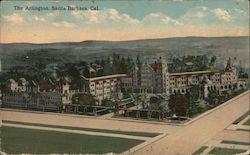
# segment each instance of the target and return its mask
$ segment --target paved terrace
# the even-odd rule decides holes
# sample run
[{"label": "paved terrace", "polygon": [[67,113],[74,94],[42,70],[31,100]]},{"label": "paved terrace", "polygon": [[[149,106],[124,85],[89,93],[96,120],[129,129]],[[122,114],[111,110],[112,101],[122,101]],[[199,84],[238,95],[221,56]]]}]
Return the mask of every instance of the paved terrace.
[{"label": "paved terrace", "polygon": [[146,143],[138,148],[131,149],[129,152],[125,152],[124,154],[128,154],[149,155],[153,154],[156,155],[168,154],[175,155],[182,155],[191,154],[197,149],[214,137],[217,134],[223,130],[228,126],[236,119],[249,110],[249,95],[250,95],[249,91],[241,95],[228,101],[222,105],[200,116],[193,121],[184,125],[171,125],[160,123],[145,123],[133,121],[122,121],[111,119],[103,119],[91,117],[71,115],[59,114],[36,112],[14,111],[2,110],[0,115],[3,120],[15,121],[44,124],[69,126],[78,127],[97,128],[104,129],[119,130],[143,132],[157,132],[166,134],[168,135],[158,140],[151,143]]}]

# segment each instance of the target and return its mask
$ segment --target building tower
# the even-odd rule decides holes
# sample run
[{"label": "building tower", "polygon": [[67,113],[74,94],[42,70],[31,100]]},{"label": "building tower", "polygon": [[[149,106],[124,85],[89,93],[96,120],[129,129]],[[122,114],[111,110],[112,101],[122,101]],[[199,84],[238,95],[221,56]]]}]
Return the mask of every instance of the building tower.
[{"label": "building tower", "polygon": [[166,60],[164,58],[160,57],[159,60],[159,62],[162,66],[162,76],[163,80],[162,78],[163,84],[162,82],[163,86],[163,93],[168,96],[170,95],[169,91],[170,87],[170,83],[169,76],[168,68]]}]

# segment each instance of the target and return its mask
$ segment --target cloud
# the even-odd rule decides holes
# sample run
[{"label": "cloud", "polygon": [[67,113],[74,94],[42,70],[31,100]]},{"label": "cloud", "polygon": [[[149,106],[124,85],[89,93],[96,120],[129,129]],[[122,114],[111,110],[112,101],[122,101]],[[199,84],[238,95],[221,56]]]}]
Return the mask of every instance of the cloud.
[{"label": "cloud", "polygon": [[106,27],[104,28],[110,27],[119,28],[129,26],[131,25],[138,29],[143,28],[161,27],[165,26],[170,27],[180,26],[185,25],[185,26],[192,25],[201,26],[214,25],[223,24],[227,24],[235,19],[236,21],[236,13],[244,13],[240,10],[232,10],[231,14],[227,11],[221,8],[217,8],[212,10],[204,6],[198,6],[190,9],[188,11],[178,18],[173,18],[161,12],[152,12],[144,16],[141,20],[134,18],[128,14],[122,13],[117,10],[113,8],[105,8],[101,11],[90,11],[92,10],[84,11],[72,11],[71,14],[73,17],[79,21],[78,24],[91,24]]},{"label": "cloud", "polygon": [[36,21],[42,22],[46,22],[46,19],[42,17],[39,17],[34,15],[33,17],[32,15],[32,19]]},{"label": "cloud", "polygon": [[233,9],[235,13],[240,15],[247,16],[248,13],[247,12],[237,8],[235,8]]},{"label": "cloud", "polygon": [[[194,6],[182,14],[177,17],[173,17],[169,14],[165,14],[162,12],[151,12],[138,19],[132,15],[134,13],[124,13],[113,8],[103,8],[99,11],[93,11],[89,10],[85,11],[71,11],[63,14],[59,11],[54,11],[49,13],[39,14],[25,14],[25,16],[16,13],[9,15],[1,16],[4,21],[3,28],[1,27],[6,34],[9,34],[3,42],[14,40],[19,41],[23,39],[28,40],[31,42],[39,42],[70,41],[93,40],[97,39],[104,40],[129,40],[151,38],[173,37],[188,36],[222,36],[247,35],[249,34],[248,25],[248,20],[249,18],[248,11],[242,7],[238,6],[233,7],[228,11],[223,8],[218,8],[210,9],[209,7],[201,6]],[[33,32],[33,34],[38,34],[39,37],[30,36],[23,38],[22,36],[29,32]],[[21,25],[13,28],[13,33],[10,33],[9,26],[24,23]],[[46,24],[42,24],[41,22],[46,22]]]},{"label": "cloud", "polygon": [[53,22],[52,25],[54,25],[56,27],[71,28],[76,27],[76,25],[75,24],[64,21],[60,22]]},{"label": "cloud", "polygon": [[171,18],[167,16],[166,16],[161,20],[166,24],[172,24],[177,25],[181,25],[183,24],[178,21]]},{"label": "cloud", "polygon": [[8,22],[12,23],[13,24],[17,24],[18,25],[24,22],[24,18],[18,14],[14,13],[11,15],[2,16],[4,17],[2,18]]},{"label": "cloud", "polygon": [[197,7],[196,7],[189,10],[181,17],[183,18],[187,18],[189,20],[194,19],[198,19],[196,18],[200,19],[207,16],[208,13],[207,12],[208,8],[207,10],[207,7],[201,6]]},{"label": "cloud", "polygon": [[89,24],[104,23],[122,23],[134,25],[139,24],[139,20],[135,19],[131,17],[127,14],[123,14],[119,13],[116,9],[111,8],[105,9],[101,11],[92,11],[92,10],[80,12],[81,11],[73,11],[72,10],[71,15],[77,19],[81,19],[85,21]]},{"label": "cloud", "polygon": [[[78,19],[82,18],[82,16],[81,12],[77,11],[72,11],[71,14],[72,16]],[[48,16],[52,16],[52,14],[48,14]]]},{"label": "cloud", "polygon": [[248,3],[248,0],[234,0],[237,2]]},{"label": "cloud", "polygon": [[72,10],[71,15],[77,19],[82,19],[82,21],[86,21],[88,23],[99,23],[105,19],[103,18],[105,18],[103,14],[98,11],[83,11],[85,12],[77,11],[73,11]]},{"label": "cloud", "polygon": [[162,24],[171,26],[178,25],[182,25],[182,23],[162,13],[158,12],[156,13],[151,13],[143,18],[141,22],[142,24],[146,26],[146,25],[150,24],[148,25],[157,25]]},{"label": "cloud", "polygon": [[51,17],[55,16],[55,14],[51,12],[46,14],[47,17]]},{"label": "cloud", "polygon": [[213,10],[212,9],[213,14],[218,18],[227,22],[229,22],[233,20],[232,16],[229,14],[229,12],[221,8],[217,8]]},{"label": "cloud", "polygon": [[197,13],[193,15],[196,17],[201,18],[205,16],[206,15],[202,12],[197,12]]},{"label": "cloud", "polygon": [[126,14],[120,14],[116,9],[110,8],[112,9],[108,9],[107,12],[108,18],[116,22],[126,22],[133,25],[135,24],[139,24],[139,20],[133,18]]}]

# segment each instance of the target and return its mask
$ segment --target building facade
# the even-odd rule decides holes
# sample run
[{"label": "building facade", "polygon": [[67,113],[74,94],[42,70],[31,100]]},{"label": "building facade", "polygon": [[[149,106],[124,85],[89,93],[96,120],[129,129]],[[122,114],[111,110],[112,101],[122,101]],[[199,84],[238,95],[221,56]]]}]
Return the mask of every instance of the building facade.
[{"label": "building facade", "polygon": [[[161,62],[163,61],[159,57],[159,60],[152,64],[144,64],[140,66],[136,66],[133,71],[130,77],[132,79],[130,80],[127,78],[122,80],[123,85],[126,91],[130,90],[131,91],[135,93],[149,93],[160,94],[169,95],[169,76],[168,69],[166,64]],[[128,83],[128,81],[130,81],[133,83]],[[125,87],[124,83],[126,83]]]},{"label": "building facade", "polygon": [[115,75],[104,76],[91,78],[82,77],[84,82],[83,83],[83,92],[86,93],[90,94],[94,96],[98,102],[98,104],[101,104],[101,101],[104,99],[111,99],[122,98],[121,93],[121,80],[122,78],[126,78],[129,76],[125,74],[117,74]]},{"label": "building facade", "polygon": [[72,102],[72,97],[74,94],[80,92],[78,88],[74,89],[69,85],[67,81],[63,80],[60,80],[58,87],[54,85],[49,82],[42,81],[44,82],[27,81],[23,78],[20,78],[17,83],[15,80],[11,79],[7,82],[7,89],[2,95],[2,102],[3,106],[10,106],[12,107],[41,109],[48,110],[59,110],[66,104],[71,104]]},{"label": "building facade", "polygon": [[130,80],[128,76],[126,79],[122,78],[122,85],[125,89],[125,91],[129,91],[137,93],[151,93],[165,95],[169,96],[175,94],[185,94],[195,88],[199,89],[200,97],[207,98],[210,91],[214,91],[220,95],[226,92],[229,92],[233,90],[237,90],[241,89],[246,88],[246,82],[238,79],[235,68],[232,66],[230,58],[225,69],[216,71],[201,71],[191,72],[173,73],[169,73],[168,69],[166,64],[162,62],[161,57],[158,61],[152,64],[145,64],[140,67],[136,66],[133,72],[130,77]]},{"label": "building facade", "polygon": [[225,69],[218,71],[199,71],[193,72],[169,73],[167,65],[160,57],[156,62],[149,64],[136,65],[130,75],[124,74],[119,74],[90,78],[82,77],[82,84],[75,86],[70,85],[66,80],[61,80],[56,84],[52,84],[51,82],[43,81],[38,82],[32,81],[27,81],[23,78],[21,78],[16,81],[10,78],[6,84],[7,88],[6,91],[2,92],[2,105],[9,105],[17,107],[32,107],[52,109],[63,109],[64,105],[71,105],[73,96],[79,93],[90,94],[94,96],[97,101],[96,104],[101,105],[102,100],[107,99],[115,100],[123,98],[122,92],[141,93],[157,94],[168,97],[168,96],[176,94],[185,94],[189,92],[196,92],[203,98],[207,98],[210,91],[214,91],[219,95],[235,90],[238,90],[246,88],[246,82],[238,79],[235,68],[232,66],[230,58]]}]

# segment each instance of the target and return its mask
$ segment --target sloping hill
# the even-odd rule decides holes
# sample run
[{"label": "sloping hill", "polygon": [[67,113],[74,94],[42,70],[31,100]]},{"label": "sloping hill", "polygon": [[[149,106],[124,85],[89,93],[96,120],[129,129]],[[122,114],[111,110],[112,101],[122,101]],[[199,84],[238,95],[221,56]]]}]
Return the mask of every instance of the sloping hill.
[{"label": "sloping hill", "polygon": [[[91,61],[109,56],[115,52],[125,55],[129,55],[133,57],[137,55],[141,55],[146,60],[154,59],[159,56],[162,56],[168,58],[185,55],[198,55],[207,54],[208,56],[215,55],[223,60],[229,57],[237,57],[237,59],[243,62],[248,62],[249,54],[249,37],[244,36],[240,37],[193,37],[173,38],[151,39],[140,40],[122,41],[94,41],[72,42],[53,43],[43,44],[20,43],[0,44],[0,56],[2,60],[2,64],[4,71],[15,65],[25,65],[40,61],[47,63],[60,63],[80,61]],[[27,60],[27,55],[30,60]]]}]

